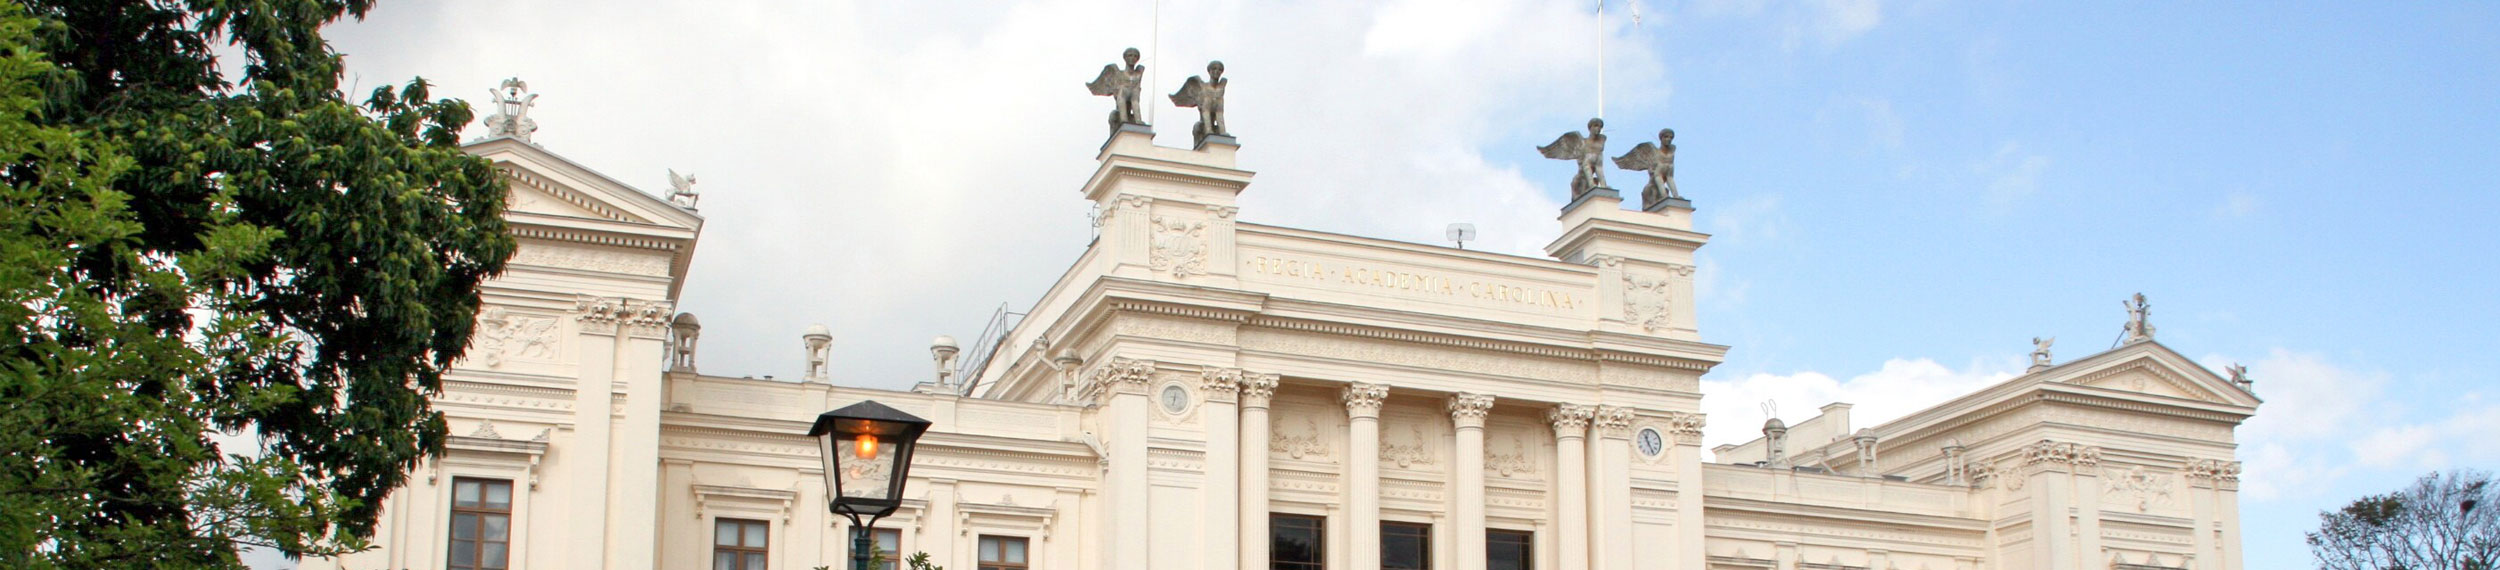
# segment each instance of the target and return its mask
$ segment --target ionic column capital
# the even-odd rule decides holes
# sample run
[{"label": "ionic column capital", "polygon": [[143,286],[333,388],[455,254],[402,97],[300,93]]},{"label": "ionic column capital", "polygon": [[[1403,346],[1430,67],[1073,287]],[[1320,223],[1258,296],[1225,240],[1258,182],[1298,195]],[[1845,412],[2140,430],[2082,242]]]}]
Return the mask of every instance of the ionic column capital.
[{"label": "ionic column capital", "polygon": [[1351,382],[1341,393],[1350,418],[1369,418],[1376,419],[1388,393],[1389,387],[1384,384],[1375,384],[1359,382]]},{"label": "ionic column capital", "polygon": [[1481,429],[1492,405],[1495,401],[1495,397],[1487,394],[1459,393],[1452,396],[1447,405],[1447,409],[1451,415],[1456,429]]},{"label": "ionic column capital", "polygon": [[1584,437],[1594,413],[1593,407],[1573,404],[1560,404],[1548,412],[1548,420],[1552,425],[1557,439],[1575,439]]}]

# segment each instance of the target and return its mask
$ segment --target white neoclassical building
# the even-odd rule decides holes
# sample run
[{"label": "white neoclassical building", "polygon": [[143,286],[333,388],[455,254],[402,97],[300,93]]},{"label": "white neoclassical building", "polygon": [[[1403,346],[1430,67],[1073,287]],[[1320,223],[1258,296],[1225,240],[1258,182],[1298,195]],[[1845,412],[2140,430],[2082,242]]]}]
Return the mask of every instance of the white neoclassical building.
[{"label": "white neoclassical building", "polygon": [[1648,213],[1596,194],[1565,208],[1545,257],[1523,257],[1247,223],[1235,205],[1252,180],[1222,138],[1192,150],[1154,146],[1150,133],[1115,131],[1077,195],[1098,205],[1099,236],[1019,323],[962,371],[905,393],[830,384],[820,356],[802,381],[704,376],[694,359],[701,326],[674,304],[703,226],[689,196],[653,197],[529,143],[525,127],[468,145],[511,177],[511,224],[522,245],[507,274],[487,285],[477,342],[434,403],[452,422],[450,449],[389,500],[371,552],[306,565],[366,569],[799,569],[847,566],[848,523],[827,513],[817,448],[804,434],[815,414],[869,398],[931,420],[901,511],[877,524],[876,540],[891,551],[925,552],[946,568],[1201,570],[1266,568],[1936,570],[2241,568],[2234,430],[2260,404],[2243,381],[2218,376],[2154,340],[2148,326],[2119,348],[2050,366],[1881,425],[1852,426],[1845,403],[1704,458],[1698,382],[1728,349],[1705,341],[1693,308],[1694,251],[1708,243],[1682,202]]}]

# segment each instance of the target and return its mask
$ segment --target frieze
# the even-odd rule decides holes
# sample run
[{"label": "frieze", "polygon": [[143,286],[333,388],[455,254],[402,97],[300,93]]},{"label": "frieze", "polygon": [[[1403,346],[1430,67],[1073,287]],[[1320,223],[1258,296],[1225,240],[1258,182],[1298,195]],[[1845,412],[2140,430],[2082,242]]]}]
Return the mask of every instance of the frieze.
[{"label": "frieze", "polygon": [[1271,432],[1270,449],[1273,454],[1286,456],[1295,459],[1312,460],[1330,462],[1331,450],[1323,435],[1323,431],[1315,420],[1306,415],[1302,417],[1302,430],[1287,429],[1290,423],[1279,426]]},{"label": "frieze", "polygon": [[1407,431],[1408,437],[1400,438],[1383,438],[1378,458],[1385,464],[1391,464],[1401,468],[1411,468],[1436,465],[1438,460],[1432,450],[1434,446],[1427,442],[1433,438],[1427,437],[1419,427],[1410,424]]},{"label": "frieze", "polygon": [[551,316],[517,314],[500,307],[491,307],[480,313],[475,336],[476,348],[471,354],[476,357],[488,368],[500,368],[507,360],[514,359],[548,362],[557,359],[558,338],[558,320]]},{"label": "frieze", "polygon": [[1226,324],[1201,320],[1164,317],[1124,316],[1113,322],[1109,331],[1114,335],[1218,345],[1229,345],[1235,342],[1233,327]]},{"label": "frieze", "polygon": [[1559,314],[1569,314],[1580,310],[1586,301],[1582,293],[1463,275],[1457,276],[1377,262],[1326,261],[1271,253],[1242,256],[1241,275],[1249,279],[1286,284],[1366,293],[1383,292],[1425,301],[1505,308],[1539,310]]},{"label": "frieze", "polygon": [[2102,477],[2105,487],[2104,502],[2123,505],[2132,504],[2138,512],[2148,512],[2155,506],[2169,507],[2172,502],[2172,478],[2170,474],[2149,471],[2142,466],[2133,466],[2126,469],[2109,468],[2104,470]]},{"label": "frieze", "polygon": [[1400,342],[1364,339],[1338,335],[1289,333],[1269,330],[1254,329],[1242,332],[1240,345],[1243,349],[1355,361],[1411,366],[1433,369],[1571,383],[1589,383],[1594,381],[1593,367],[1586,364],[1507,354],[1496,354],[1466,349],[1437,348]]},{"label": "frieze", "polygon": [[1487,474],[1504,478],[1539,479],[1537,456],[1533,447],[1529,446],[1525,437],[1514,432],[1504,439],[1508,443],[1507,448],[1487,445],[1484,467]]},{"label": "frieze", "polygon": [[646,250],[642,252],[603,248],[565,246],[548,243],[527,243],[508,262],[517,265],[529,265],[609,273],[657,277],[669,277],[671,260],[664,252]]}]

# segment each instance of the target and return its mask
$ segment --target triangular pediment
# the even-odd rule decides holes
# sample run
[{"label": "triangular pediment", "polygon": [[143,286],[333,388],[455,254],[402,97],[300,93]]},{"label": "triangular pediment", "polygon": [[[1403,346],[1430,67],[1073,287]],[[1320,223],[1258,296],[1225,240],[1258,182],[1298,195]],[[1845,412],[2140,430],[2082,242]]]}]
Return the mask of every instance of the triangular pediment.
[{"label": "triangular pediment", "polygon": [[530,144],[507,138],[496,138],[465,145],[471,153],[494,161],[511,184],[510,210],[517,213],[534,214],[688,230],[698,229],[703,221],[695,214],[650,194]]},{"label": "triangular pediment", "polygon": [[2146,395],[2224,405],[2252,407],[2260,403],[2253,395],[2170,349],[2154,342],[2142,342],[2120,347],[2073,364],[2085,365],[2061,381],[2071,384]]}]

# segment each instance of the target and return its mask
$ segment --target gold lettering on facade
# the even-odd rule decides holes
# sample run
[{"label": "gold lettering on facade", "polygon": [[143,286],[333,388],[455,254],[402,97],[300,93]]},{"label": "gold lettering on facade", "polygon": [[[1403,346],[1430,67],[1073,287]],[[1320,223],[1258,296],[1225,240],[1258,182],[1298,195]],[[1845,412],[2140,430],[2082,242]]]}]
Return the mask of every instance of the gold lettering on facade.
[{"label": "gold lettering on facade", "polygon": [[1440,297],[1463,299],[1490,304],[1520,305],[1568,311],[1577,309],[1582,301],[1578,296],[1562,291],[1478,280],[1461,280],[1445,276],[1383,267],[1338,265],[1306,260],[1256,256],[1243,261],[1252,274],[1404,292],[1427,298]]}]

